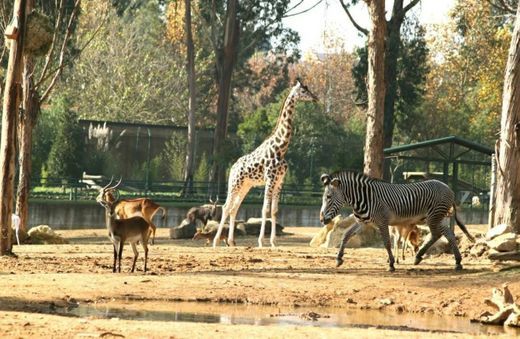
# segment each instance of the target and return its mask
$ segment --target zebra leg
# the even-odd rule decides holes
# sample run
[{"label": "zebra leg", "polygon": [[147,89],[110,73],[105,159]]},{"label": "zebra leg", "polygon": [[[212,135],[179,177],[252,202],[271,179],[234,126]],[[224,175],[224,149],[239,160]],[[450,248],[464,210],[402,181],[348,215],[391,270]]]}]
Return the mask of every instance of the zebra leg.
[{"label": "zebra leg", "polygon": [[427,250],[440,238],[441,234],[436,229],[434,232],[434,228],[430,227],[431,235],[431,239],[430,237],[429,241],[422,245],[422,246],[416,254],[415,259],[414,265],[418,265],[422,260],[422,257]]},{"label": "zebra leg", "polygon": [[454,255],[456,263],[455,268],[455,270],[462,270],[463,267],[461,263],[462,258],[459,250],[453,230],[449,227],[443,227],[443,228],[442,232],[448,241]]},{"label": "zebra leg", "polygon": [[395,261],[394,257],[392,253],[392,248],[390,240],[389,233],[388,225],[387,224],[378,225],[378,227],[381,235],[383,239],[384,244],[388,254],[389,271],[391,272],[395,271],[394,263]]},{"label": "zebra leg", "polygon": [[361,229],[362,225],[359,223],[355,223],[348,228],[343,237],[341,245],[336,258],[336,267],[342,266],[343,262],[344,262],[342,258],[344,254],[344,250],[347,243],[349,239],[353,236]]}]

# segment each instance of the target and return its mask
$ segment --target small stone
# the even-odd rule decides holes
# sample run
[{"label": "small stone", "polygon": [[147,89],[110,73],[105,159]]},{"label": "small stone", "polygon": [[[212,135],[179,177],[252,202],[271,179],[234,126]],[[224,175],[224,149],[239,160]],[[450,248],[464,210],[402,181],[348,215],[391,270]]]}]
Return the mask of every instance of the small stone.
[{"label": "small stone", "polygon": [[379,302],[380,304],[385,305],[392,305],[394,303],[392,299],[388,298],[384,299],[380,299]]}]

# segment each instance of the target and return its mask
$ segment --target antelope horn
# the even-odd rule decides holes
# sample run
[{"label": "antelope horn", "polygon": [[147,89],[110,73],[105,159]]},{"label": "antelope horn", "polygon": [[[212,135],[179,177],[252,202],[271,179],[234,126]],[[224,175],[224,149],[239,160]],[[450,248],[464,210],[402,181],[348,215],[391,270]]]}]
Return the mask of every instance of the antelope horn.
[{"label": "antelope horn", "polygon": [[110,181],[107,185],[102,188],[102,190],[105,190],[106,189],[111,185],[114,178],[113,176],[112,176]]},{"label": "antelope horn", "polygon": [[115,186],[111,187],[111,189],[115,189],[121,184],[122,180],[122,176],[121,176],[118,182]]}]

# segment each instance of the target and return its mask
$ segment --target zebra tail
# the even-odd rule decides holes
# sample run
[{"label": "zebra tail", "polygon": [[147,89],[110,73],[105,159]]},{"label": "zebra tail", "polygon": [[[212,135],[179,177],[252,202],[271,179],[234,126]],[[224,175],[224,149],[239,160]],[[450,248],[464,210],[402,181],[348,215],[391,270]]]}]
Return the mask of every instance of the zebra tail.
[{"label": "zebra tail", "polygon": [[461,221],[459,218],[458,219],[455,203],[453,206],[453,214],[456,222],[459,227],[464,233],[468,238],[470,241],[474,243],[476,241],[474,237],[470,234],[466,227]]}]

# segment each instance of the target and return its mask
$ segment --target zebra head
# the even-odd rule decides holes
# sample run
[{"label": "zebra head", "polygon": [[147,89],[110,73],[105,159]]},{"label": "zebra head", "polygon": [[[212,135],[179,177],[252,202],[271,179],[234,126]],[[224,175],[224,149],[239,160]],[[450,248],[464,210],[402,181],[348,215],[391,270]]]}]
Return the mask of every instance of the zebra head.
[{"label": "zebra head", "polygon": [[323,225],[327,225],[338,213],[340,209],[346,202],[343,194],[340,187],[340,179],[336,178],[331,178],[331,176],[327,174],[323,174],[321,177],[321,180],[324,186],[324,192],[322,200],[322,206],[320,212],[320,220]]}]

